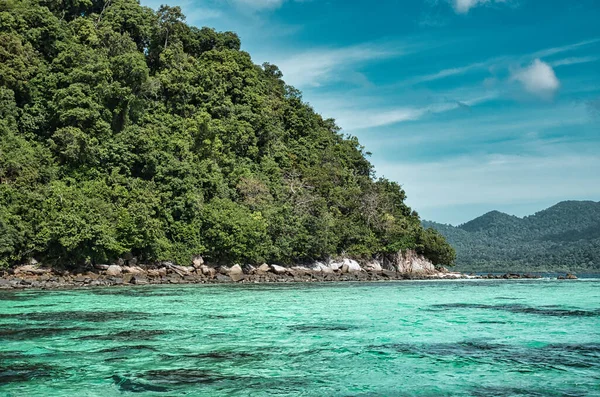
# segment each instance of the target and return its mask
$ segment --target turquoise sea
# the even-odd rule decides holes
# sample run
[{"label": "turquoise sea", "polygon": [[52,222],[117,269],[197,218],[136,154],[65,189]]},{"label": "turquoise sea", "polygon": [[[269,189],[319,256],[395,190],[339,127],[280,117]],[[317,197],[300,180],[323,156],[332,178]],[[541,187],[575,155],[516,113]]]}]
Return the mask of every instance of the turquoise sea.
[{"label": "turquoise sea", "polygon": [[484,280],[272,285],[158,286],[59,291],[0,292],[0,396],[442,396],[600,396],[600,279],[570,281],[548,280]]}]

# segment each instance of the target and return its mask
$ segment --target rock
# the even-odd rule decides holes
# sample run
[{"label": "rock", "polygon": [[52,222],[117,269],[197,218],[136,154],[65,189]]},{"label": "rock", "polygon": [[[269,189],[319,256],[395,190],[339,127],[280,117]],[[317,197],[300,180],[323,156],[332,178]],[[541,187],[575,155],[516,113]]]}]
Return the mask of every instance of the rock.
[{"label": "rock", "polygon": [[144,276],[140,274],[135,274],[131,279],[130,283],[137,285],[143,285],[148,284],[148,281],[145,276]]},{"label": "rock", "polygon": [[107,268],[106,273],[107,276],[118,276],[122,274],[122,270],[121,266],[116,265],[112,265]]},{"label": "rock", "polygon": [[[160,277],[161,275],[159,269],[150,269],[148,270],[147,271],[147,275],[150,277]],[[166,274],[166,268],[165,270],[165,276]]]},{"label": "rock", "polygon": [[114,264],[118,266],[124,266],[125,262],[123,258],[118,258]]},{"label": "rock", "polygon": [[343,265],[343,263],[341,262],[331,262],[327,264],[327,267],[331,268],[333,271],[337,271],[341,269]]},{"label": "rock", "polygon": [[192,260],[193,267],[197,269],[201,267],[204,263],[202,256],[198,255],[196,256],[194,256]]},{"label": "rock", "polygon": [[363,270],[362,269],[358,263],[354,260],[349,259],[345,258],[343,262],[342,267],[341,269],[342,273],[355,273],[360,272]]},{"label": "rock", "polygon": [[570,274],[567,274],[565,278],[568,279],[578,279],[578,277],[573,274],[569,273]]},{"label": "rock", "polygon": [[253,266],[248,264],[245,264],[242,268],[244,273],[247,274],[253,274],[256,270],[257,269]]},{"label": "rock", "polygon": [[245,277],[246,276],[242,273],[230,273],[229,276],[230,277],[232,281],[237,282],[243,280]]},{"label": "rock", "polygon": [[133,257],[127,261],[129,266],[133,266],[137,265],[138,261],[137,257]]},{"label": "rock", "polygon": [[270,267],[272,271],[276,274],[283,274],[287,273],[288,269],[284,267],[276,265],[271,265]]},{"label": "rock", "polygon": [[189,275],[191,272],[190,268],[186,266],[171,265],[169,268],[177,273],[178,273],[183,276],[184,275]]},{"label": "rock", "polygon": [[167,269],[164,267],[162,267],[158,269],[158,272],[161,277],[163,277],[167,275]]},{"label": "rock", "polygon": [[301,276],[305,275],[309,273],[312,273],[312,269],[306,268],[308,267],[299,266],[295,266],[290,269],[293,271],[298,275]]},{"label": "rock", "polygon": [[373,272],[379,272],[383,271],[383,269],[380,263],[381,262],[375,261],[371,262],[369,262],[369,263],[365,265],[365,270]]},{"label": "rock", "polygon": [[138,274],[145,274],[146,272],[145,270],[137,266],[124,266],[122,267],[122,271],[123,273]]},{"label": "rock", "polygon": [[319,273],[330,274],[334,272],[334,270],[330,267],[321,262],[317,262],[313,265],[312,270],[314,272]]},{"label": "rock", "polygon": [[15,268],[14,273],[17,274],[33,274],[37,275],[41,274],[50,273],[52,269],[38,268],[37,266],[33,265],[26,265]]},{"label": "rock", "polygon": [[228,275],[230,270],[230,268],[226,266],[220,266],[216,269],[217,273],[224,275]]},{"label": "rock", "polygon": [[103,264],[95,264],[94,267],[95,269],[102,270],[107,270],[109,267],[109,265]]},{"label": "rock", "polygon": [[219,272],[216,276],[216,280],[219,282],[230,282],[231,280],[231,278],[227,276],[220,273]]},{"label": "rock", "polygon": [[269,265],[265,263],[265,264],[260,265],[257,269],[259,272],[263,272],[265,273],[269,271],[270,269]]},{"label": "rock", "polygon": [[422,256],[417,254],[414,250],[409,250],[404,253],[400,251],[396,254],[395,263],[398,272],[404,274],[435,274],[436,272],[435,266],[428,260]]},{"label": "rock", "polygon": [[214,277],[216,273],[216,270],[213,268],[206,265],[201,265],[200,268],[202,274],[212,277]]},{"label": "rock", "polygon": [[230,276],[234,274],[243,274],[243,270],[241,266],[238,263],[230,268],[228,273]]}]

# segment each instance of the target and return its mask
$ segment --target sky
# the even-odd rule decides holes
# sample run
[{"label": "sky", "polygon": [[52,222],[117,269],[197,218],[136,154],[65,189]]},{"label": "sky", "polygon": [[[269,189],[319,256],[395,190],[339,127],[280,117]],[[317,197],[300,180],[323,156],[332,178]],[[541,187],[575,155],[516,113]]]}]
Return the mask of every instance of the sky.
[{"label": "sky", "polygon": [[[303,91],[303,99],[325,118],[335,118],[344,133],[358,137],[379,175],[400,183],[408,195],[407,203],[425,219],[458,225],[493,209],[519,216],[529,215],[563,200],[600,200],[600,14],[600,0],[204,0],[172,0],[168,5],[182,7],[189,24],[236,32],[255,63],[271,62],[280,68],[287,83]],[[164,1],[142,0],[142,4],[156,9]]]}]

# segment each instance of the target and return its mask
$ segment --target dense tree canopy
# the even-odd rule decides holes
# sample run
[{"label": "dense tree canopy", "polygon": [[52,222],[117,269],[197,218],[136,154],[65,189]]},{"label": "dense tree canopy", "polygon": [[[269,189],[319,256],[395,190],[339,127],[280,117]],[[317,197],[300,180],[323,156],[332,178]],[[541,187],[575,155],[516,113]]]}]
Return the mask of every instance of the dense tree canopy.
[{"label": "dense tree canopy", "polygon": [[465,271],[570,271],[596,272],[600,271],[600,203],[588,201],[566,201],[527,217],[521,218],[493,211],[457,227],[424,221],[424,225],[437,229],[456,248],[458,269]]},{"label": "dense tree canopy", "polygon": [[405,205],[405,193],[397,183],[374,178],[373,170],[356,138],[342,135],[333,120],[323,120],[302,98],[299,91],[285,84],[278,68],[271,64],[254,65],[248,53],[241,51],[237,34],[187,25],[179,7],[161,6],[157,13],[133,0],[3,0],[0,4],[0,267],[19,263],[31,257],[58,264],[97,263],[110,261],[129,252],[147,261],[172,260],[185,264],[198,253],[215,263],[270,261],[285,264],[344,254],[366,257],[414,248],[439,264],[452,264],[454,252],[434,230],[423,231],[418,215]]}]

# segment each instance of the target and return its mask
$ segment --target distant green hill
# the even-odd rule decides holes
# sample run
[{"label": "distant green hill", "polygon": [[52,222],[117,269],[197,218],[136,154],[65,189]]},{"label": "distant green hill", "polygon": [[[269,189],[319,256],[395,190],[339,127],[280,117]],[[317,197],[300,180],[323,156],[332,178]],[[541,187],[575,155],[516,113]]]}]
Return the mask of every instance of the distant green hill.
[{"label": "distant green hill", "polygon": [[521,218],[496,211],[492,211],[457,227],[424,220],[422,226],[435,228],[453,245],[457,253],[457,269],[464,271],[581,271],[600,272],[600,202],[586,201],[564,201],[533,215]]}]

